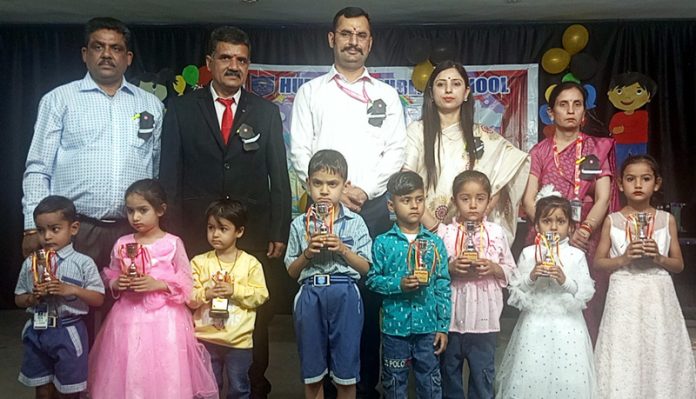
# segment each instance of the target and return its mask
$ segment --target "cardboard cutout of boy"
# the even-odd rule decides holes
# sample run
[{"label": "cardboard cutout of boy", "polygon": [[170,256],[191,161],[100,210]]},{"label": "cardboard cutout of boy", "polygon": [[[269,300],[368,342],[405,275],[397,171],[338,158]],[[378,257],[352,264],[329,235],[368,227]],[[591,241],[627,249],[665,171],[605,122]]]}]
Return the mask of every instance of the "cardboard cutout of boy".
[{"label": "cardboard cutout of boy", "polygon": [[657,90],[657,85],[651,78],[636,72],[627,72],[613,77],[609,86],[608,97],[613,106],[623,112],[614,113],[609,124],[609,130],[616,143],[616,166],[618,170],[629,155],[647,154],[648,136],[648,110],[639,110],[652,100]]}]

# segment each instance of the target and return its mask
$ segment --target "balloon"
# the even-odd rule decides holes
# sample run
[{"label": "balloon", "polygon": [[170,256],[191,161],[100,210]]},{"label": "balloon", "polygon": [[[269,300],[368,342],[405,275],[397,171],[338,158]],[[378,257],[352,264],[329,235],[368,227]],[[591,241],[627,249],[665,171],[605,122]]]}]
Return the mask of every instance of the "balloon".
[{"label": "balloon", "polygon": [[199,72],[198,68],[194,65],[187,65],[183,70],[181,75],[182,75],[186,83],[191,86],[195,86],[198,82],[199,76]]},{"label": "balloon", "polygon": [[551,48],[545,52],[542,58],[542,66],[545,71],[551,74],[556,74],[561,72],[566,69],[570,61],[570,55],[564,49],[558,48]]},{"label": "balloon", "polygon": [[212,79],[212,77],[211,73],[208,68],[205,65],[198,68],[199,73],[198,84],[198,85],[203,86],[207,85]]},{"label": "balloon", "polygon": [[562,82],[572,82],[580,84],[581,82],[573,73],[569,72],[564,75],[562,79]]},{"label": "balloon", "polygon": [[575,24],[568,27],[563,34],[562,41],[564,49],[571,55],[575,54],[579,52],[584,49],[588,42],[589,36],[589,32],[583,25]]},{"label": "balloon", "polygon": [[585,108],[588,110],[592,109],[596,107],[595,101],[596,101],[597,94],[596,96],[596,90],[593,85],[589,84],[582,85],[585,90],[587,95],[585,104]]},{"label": "balloon", "polygon": [[550,125],[554,122],[550,119],[550,117],[548,113],[548,104],[542,104],[539,109],[539,115],[540,119],[544,125]]},{"label": "balloon", "polygon": [[415,88],[421,92],[424,91],[428,80],[433,71],[434,67],[432,63],[428,60],[424,60],[424,61],[416,65],[413,70],[412,76],[412,80]]},{"label": "balloon", "polygon": [[431,64],[436,65],[447,60],[454,60],[455,54],[456,52],[454,48],[447,43],[436,43],[433,47],[431,51],[430,58]]},{"label": "balloon", "polygon": [[408,47],[406,50],[406,57],[409,62],[414,65],[418,64],[428,59],[430,51],[430,43],[429,39],[423,38],[416,38],[408,43]]},{"label": "balloon", "polygon": [[183,77],[182,75],[176,75],[175,80],[172,84],[173,87],[175,91],[179,96],[183,95],[184,92],[186,88],[186,82]]},{"label": "balloon", "polygon": [[552,91],[557,85],[558,84],[553,84],[549,86],[548,87],[545,92],[545,98],[548,103],[550,96],[550,95]]},{"label": "balloon", "polygon": [[590,55],[586,53],[581,53],[573,56],[570,63],[570,69],[574,76],[583,81],[588,80],[593,77],[597,70],[598,65],[596,60]]}]

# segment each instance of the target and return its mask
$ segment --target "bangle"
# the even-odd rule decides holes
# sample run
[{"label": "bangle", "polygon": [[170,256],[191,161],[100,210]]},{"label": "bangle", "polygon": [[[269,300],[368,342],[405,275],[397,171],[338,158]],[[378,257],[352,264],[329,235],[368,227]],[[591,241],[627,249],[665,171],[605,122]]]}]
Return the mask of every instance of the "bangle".
[{"label": "bangle", "polygon": [[307,261],[311,261],[313,258],[314,257],[309,257],[306,255],[306,251],[305,249],[302,253],[302,255]]},{"label": "bangle", "polygon": [[434,225],[427,229],[431,232],[435,232],[437,231],[440,224],[440,222],[439,221],[434,224]]},{"label": "bangle", "polygon": [[591,235],[593,231],[593,229],[591,225],[585,221],[580,224],[579,229],[586,231],[589,235]]},{"label": "bangle", "polygon": [[38,230],[36,229],[29,229],[24,231],[23,232],[23,237],[30,236],[28,235],[33,235],[38,233]]}]

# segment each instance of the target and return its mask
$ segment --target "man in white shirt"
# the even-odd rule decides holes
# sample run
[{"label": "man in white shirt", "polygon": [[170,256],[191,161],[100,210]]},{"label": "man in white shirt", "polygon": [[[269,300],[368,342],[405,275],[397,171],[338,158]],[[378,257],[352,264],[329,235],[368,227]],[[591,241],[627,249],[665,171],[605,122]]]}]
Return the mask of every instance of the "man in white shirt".
[{"label": "man in white shirt", "polygon": [[[389,229],[391,224],[386,203],[386,183],[392,174],[399,171],[404,163],[406,134],[403,111],[398,94],[392,87],[370,76],[364,65],[372,46],[373,39],[371,35],[369,16],[362,8],[348,7],[339,11],[334,18],[333,31],[328,33],[328,42],[334,53],[334,64],[328,73],[314,79],[300,87],[294,100],[291,129],[289,157],[292,165],[301,181],[306,181],[309,160],[316,151],[323,149],[333,149],[342,153],[348,162],[348,183],[341,200],[343,204],[363,217],[373,238]],[[365,307],[365,319],[361,347],[361,380],[358,389],[362,397],[379,397],[374,388],[379,377],[379,341],[378,314],[380,298],[367,290],[361,290]]]}]

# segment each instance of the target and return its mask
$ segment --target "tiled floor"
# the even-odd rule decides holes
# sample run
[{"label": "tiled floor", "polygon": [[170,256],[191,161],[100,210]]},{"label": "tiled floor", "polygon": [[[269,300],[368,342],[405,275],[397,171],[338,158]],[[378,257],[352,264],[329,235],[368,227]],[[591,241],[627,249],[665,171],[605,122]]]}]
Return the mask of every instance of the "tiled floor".
[{"label": "tiled floor", "polygon": [[[270,398],[285,399],[303,399],[303,389],[299,375],[299,361],[295,344],[291,315],[277,315],[273,321],[270,329],[271,349],[271,359],[267,376],[271,381],[274,387]],[[20,333],[26,317],[23,311],[17,310],[2,310],[0,314],[0,398],[27,399],[34,397],[33,390],[25,387],[17,381],[17,375],[21,361],[22,352],[20,340]],[[503,317],[496,359],[500,360],[515,323],[515,317]],[[687,325],[691,336],[696,342],[696,320],[687,320]]]}]

